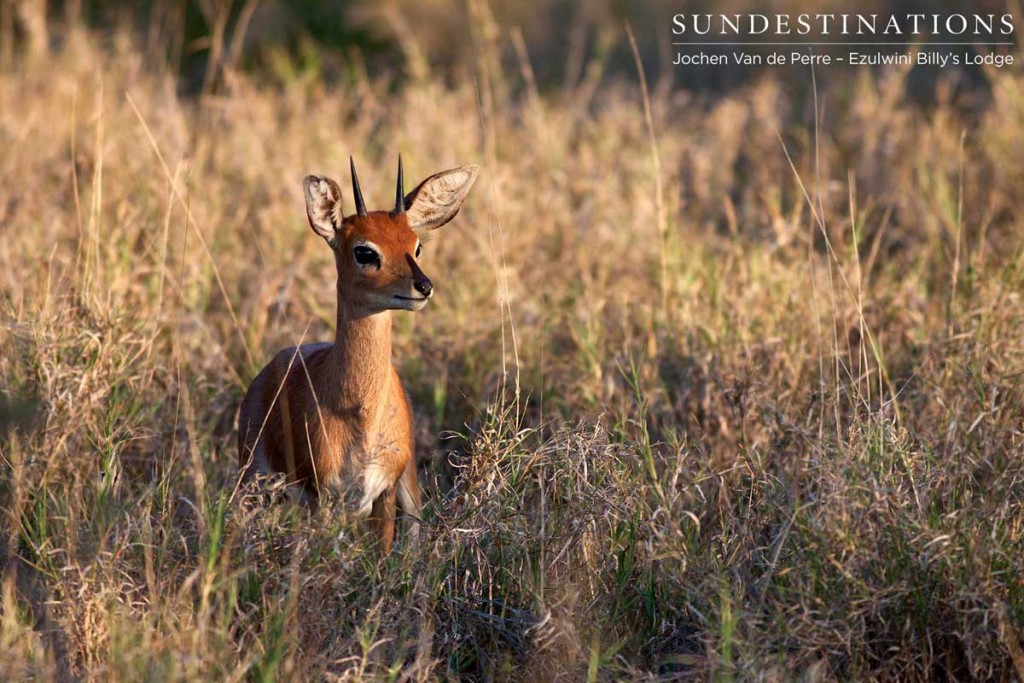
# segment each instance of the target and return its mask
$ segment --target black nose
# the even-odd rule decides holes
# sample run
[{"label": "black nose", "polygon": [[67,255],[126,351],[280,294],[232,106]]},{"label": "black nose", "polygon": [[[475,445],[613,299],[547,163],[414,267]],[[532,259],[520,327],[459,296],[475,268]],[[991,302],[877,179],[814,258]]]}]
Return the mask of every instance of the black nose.
[{"label": "black nose", "polygon": [[429,297],[432,292],[432,283],[427,277],[414,282],[414,288],[425,297]]}]

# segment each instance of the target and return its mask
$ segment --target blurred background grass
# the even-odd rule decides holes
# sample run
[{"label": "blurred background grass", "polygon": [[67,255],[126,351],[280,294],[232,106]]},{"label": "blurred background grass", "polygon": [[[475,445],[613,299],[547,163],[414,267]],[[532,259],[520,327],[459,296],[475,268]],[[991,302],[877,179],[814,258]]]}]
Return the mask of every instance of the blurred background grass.
[{"label": "blurred background grass", "polygon": [[[1022,16],[1015,0],[910,0],[869,0],[852,6],[841,0],[824,0],[811,6],[797,0],[768,3],[751,0],[707,0],[628,2],[620,0],[533,0],[529,2],[496,4],[450,0],[388,0],[376,3],[365,0],[143,0],[135,3],[125,0],[10,0],[4,3],[2,27],[9,61],[15,44],[26,43],[30,49],[40,49],[54,38],[47,26],[54,21],[84,25],[104,36],[121,29],[135,33],[149,58],[165,64],[178,78],[180,88],[193,93],[211,84],[223,67],[275,79],[289,76],[283,62],[293,62],[330,82],[357,77],[364,70],[373,77],[382,74],[399,78],[427,73],[449,78],[471,67],[479,48],[471,34],[478,29],[497,45],[497,57],[507,67],[516,68],[518,48],[529,55],[535,83],[545,92],[576,87],[596,72],[606,76],[636,78],[630,47],[622,39],[622,25],[632,25],[649,79],[656,83],[722,92],[760,78],[766,67],[673,68],[672,15],[677,14],[748,14],[853,13],[903,16],[909,13]],[[806,81],[802,68],[776,67],[773,75],[798,84]],[[926,91],[942,73],[936,68],[921,66],[914,71]],[[975,67],[956,74],[976,87],[985,81]],[[925,43],[953,37],[927,35],[915,39]],[[838,64],[831,72],[840,75],[850,67]],[[830,40],[853,40],[857,37],[830,36]],[[747,52],[766,52],[764,47],[749,47]]]}]

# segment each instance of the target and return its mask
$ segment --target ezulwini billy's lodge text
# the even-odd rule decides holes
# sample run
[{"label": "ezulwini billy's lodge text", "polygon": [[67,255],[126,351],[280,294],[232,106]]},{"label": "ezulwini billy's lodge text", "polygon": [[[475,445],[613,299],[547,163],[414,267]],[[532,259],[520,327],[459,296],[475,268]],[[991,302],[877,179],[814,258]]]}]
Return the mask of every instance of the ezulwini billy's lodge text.
[{"label": "ezulwini billy's lodge text", "polygon": [[674,64],[678,66],[719,66],[732,65],[749,66],[820,65],[847,64],[855,66],[905,65],[935,66],[940,67],[974,65],[1001,68],[1011,66],[1016,62],[1012,54],[999,54],[992,52],[975,52],[968,50],[954,52],[946,51],[922,51],[914,53],[897,53],[880,51],[850,51],[843,55],[816,54],[796,51],[773,51],[765,54],[740,51],[720,52],[677,52]]}]

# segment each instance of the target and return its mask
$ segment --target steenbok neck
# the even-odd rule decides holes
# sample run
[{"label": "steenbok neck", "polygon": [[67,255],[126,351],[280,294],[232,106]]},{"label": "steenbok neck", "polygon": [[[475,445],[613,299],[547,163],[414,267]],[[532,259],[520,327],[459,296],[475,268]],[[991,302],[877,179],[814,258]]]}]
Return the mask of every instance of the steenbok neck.
[{"label": "steenbok neck", "polygon": [[332,353],[336,374],[333,376],[341,380],[335,386],[344,404],[358,403],[365,407],[376,404],[379,398],[387,389],[387,384],[391,370],[391,338],[392,320],[390,311],[367,314],[354,311],[348,306],[343,292],[339,291],[336,337]]}]

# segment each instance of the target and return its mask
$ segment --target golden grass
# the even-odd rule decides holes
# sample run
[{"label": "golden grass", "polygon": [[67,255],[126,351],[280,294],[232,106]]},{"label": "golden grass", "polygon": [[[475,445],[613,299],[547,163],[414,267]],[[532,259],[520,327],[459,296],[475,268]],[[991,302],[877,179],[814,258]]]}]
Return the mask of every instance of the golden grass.
[{"label": "golden grass", "polygon": [[[482,58],[475,79],[446,83],[424,75],[401,86],[361,78],[328,89],[314,75],[266,85],[232,75],[217,96],[188,100],[119,33],[102,49],[92,35],[77,33],[43,62],[27,58],[0,74],[0,487],[4,516],[0,678],[203,679],[639,679],[685,677],[900,679],[1024,677],[1024,390],[1021,128],[1024,80],[1000,73],[984,116],[942,102],[927,113],[905,102],[905,73],[866,74],[845,90],[819,85],[820,130],[791,87],[768,80],[716,99],[656,93],[646,107],[635,83],[606,83],[594,94],[542,96]],[[395,359],[416,407],[421,477],[430,492],[422,541],[380,562],[371,542],[338,506],[312,517],[288,504],[247,512],[227,499],[236,480],[233,414],[250,377],[281,346],[332,337],[334,277],[330,254],[304,223],[300,181],[307,172],[333,174],[347,189],[347,155],[357,157],[368,202],[385,206],[399,150],[411,180],[460,163],[482,163],[483,174],[460,217],[427,247],[424,263],[439,292],[426,312],[396,317]]]}]

